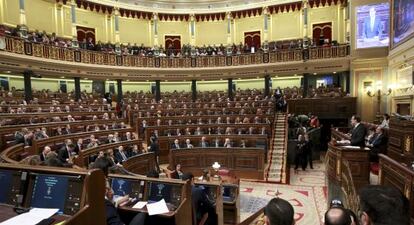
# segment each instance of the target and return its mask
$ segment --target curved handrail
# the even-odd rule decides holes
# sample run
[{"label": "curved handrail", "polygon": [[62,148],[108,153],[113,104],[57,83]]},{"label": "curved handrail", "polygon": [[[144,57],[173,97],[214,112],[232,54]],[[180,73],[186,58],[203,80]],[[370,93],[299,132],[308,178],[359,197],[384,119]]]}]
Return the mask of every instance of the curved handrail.
[{"label": "curved handrail", "polygon": [[349,45],[344,45],[324,47],[320,47],[305,49],[279,50],[272,52],[246,54],[226,56],[199,56],[183,58],[181,57],[174,58],[168,57],[155,57],[117,54],[91,51],[82,49],[78,49],[59,47],[48,45],[41,43],[34,43],[17,37],[5,36],[6,47],[5,50],[12,53],[23,54],[35,57],[87,64],[132,67],[163,68],[190,68],[225,67],[283,62],[303,61],[303,51],[308,51],[310,60],[330,58],[345,57],[349,55]]},{"label": "curved handrail", "polygon": [[16,144],[18,145],[14,145],[4,150],[0,153],[0,159],[5,162],[15,164],[19,163],[18,159],[17,158],[19,155],[25,151],[24,144]]}]

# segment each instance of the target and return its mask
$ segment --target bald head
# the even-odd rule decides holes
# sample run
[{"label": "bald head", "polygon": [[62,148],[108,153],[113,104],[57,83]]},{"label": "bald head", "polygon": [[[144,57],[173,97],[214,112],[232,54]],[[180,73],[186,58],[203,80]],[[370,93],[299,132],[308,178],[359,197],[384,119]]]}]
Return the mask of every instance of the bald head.
[{"label": "bald head", "polygon": [[325,214],[325,225],[350,225],[351,223],[351,219],[350,215],[348,211],[341,207],[336,207],[329,209]]}]

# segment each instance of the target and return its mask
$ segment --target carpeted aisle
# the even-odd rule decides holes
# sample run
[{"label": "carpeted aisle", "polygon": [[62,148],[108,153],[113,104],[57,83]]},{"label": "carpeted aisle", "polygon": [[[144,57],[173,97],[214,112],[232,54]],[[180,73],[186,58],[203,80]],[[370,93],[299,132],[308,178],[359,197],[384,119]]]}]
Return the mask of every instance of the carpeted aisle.
[{"label": "carpeted aisle", "polygon": [[277,191],[279,197],[288,200],[293,206],[295,210],[296,225],[317,225],[322,224],[322,218],[326,210],[326,192],[324,168],[323,163],[315,163],[313,170],[300,171],[296,175],[292,169],[291,173],[291,185],[250,182],[242,181],[240,191],[240,202],[241,208],[240,213],[242,222],[247,217],[262,207],[266,205],[269,200],[276,196]]}]

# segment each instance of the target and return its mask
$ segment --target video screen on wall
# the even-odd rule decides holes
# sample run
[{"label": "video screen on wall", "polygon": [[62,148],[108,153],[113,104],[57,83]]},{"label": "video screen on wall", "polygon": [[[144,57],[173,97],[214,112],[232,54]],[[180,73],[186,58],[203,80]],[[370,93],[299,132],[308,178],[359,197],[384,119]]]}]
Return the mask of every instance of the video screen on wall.
[{"label": "video screen on wall", "polygon": [[411,36],[414,32],[414,1],[412,0],[394,0],[393,3],[393,28],[394,32],[393,39],[393,44],[396,45],[400,43],[404,40]]},{"label": "video screen on wall", "polygon": [[389,45],[389,7],[389,3],[382,3],[378,4],[366,5],[356,7],[356,14],[357,28],[356,37],[357,41],[356,44],[356,48],[362,48],[383,47]]}]

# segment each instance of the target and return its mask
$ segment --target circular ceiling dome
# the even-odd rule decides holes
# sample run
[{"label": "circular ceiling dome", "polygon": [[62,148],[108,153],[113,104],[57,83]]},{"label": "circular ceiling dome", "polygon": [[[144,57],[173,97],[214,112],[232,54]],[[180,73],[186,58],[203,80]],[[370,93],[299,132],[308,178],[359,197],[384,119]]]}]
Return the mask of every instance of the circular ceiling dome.
[{"label": "circular ceiling dome", "polygon": [[92,2],[109,5],[117,6],[122,8],[126,8],[135,10],[150,11],[160,12],[175,13],[200,13],[223,12],[239,10],[243,10],[247,9],[279,4],[283,4],[291,2],[296,2],[299,0],[89,0]]}]

